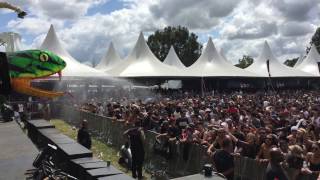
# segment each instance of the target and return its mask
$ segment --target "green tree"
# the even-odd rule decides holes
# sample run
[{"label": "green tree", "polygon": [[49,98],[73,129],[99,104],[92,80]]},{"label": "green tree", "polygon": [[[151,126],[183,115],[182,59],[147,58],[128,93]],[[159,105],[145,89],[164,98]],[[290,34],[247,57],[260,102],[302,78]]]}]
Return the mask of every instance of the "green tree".
[{"label": "green tree", "polygon": [[243,57],[237,61],[240,62],[234,66],[236,66],[243,69],[249,66],[253,63],[253,59],[252,57],[247,55],[243,55]]},{"label": "green tree", "polygon": [[300,57],[296,57],[298,58],[288,59],[283,63],[286,65],[290,67],[293,67],[297,62],[299,58]]},{"label": "green tree", "polygon": [[312,45],[315,45],[319,53],[320,51],[320,27],[318,27],[316,31],[312,37],[310,42],[310,46],[308,48],[307,46],[306,53],[307,54],[308,54],[310,50]]},{"label": "green tree", "polygon": [[158,30],[148,37],[147,43],[151,50],[159,60],[163,61],[168,53],[172,44],[178,56],[182,62],[185,66],[189,66],[193,64],[197,60],[201,54],[202,46],[197,40],[198,36],[193,33],[190,33],[186,27],[180,27],[182,26],[174,27],[168,26],[162,30]]}]

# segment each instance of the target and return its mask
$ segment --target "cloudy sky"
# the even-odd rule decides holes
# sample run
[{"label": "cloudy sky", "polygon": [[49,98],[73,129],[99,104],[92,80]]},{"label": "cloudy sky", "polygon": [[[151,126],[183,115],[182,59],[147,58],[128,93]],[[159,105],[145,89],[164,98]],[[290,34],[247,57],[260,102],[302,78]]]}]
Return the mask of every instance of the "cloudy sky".
[{"label": "cloudy sky", "polygon": [[217,48],[223,48],[227,58],[235,62],[244,55],[249,55],[257,57],[264,41],[267,40],[278,59],[283,61],[287,58],[294,58],[304,53],[314,32],[320,24],[320,0],[314,0],[44,0],[5,0],[8,2],[18,5],[28,12],[28,16],[24,19],[17,19],[15,14],[5,10],[0,10],[0,32],[13,31],[22,34],[24,48],[35,48],[40,46],[51,24],[53,24],[65,48],[79,61],[98,61],[106,51],[111,40],[122,57],[128,54],[136,41],[140,31],[144,32],[146,37],[151,33],[168,25],[180,25],[185,26],[198,35],[200,43],[206,43],[208,37],[212,37]]}]

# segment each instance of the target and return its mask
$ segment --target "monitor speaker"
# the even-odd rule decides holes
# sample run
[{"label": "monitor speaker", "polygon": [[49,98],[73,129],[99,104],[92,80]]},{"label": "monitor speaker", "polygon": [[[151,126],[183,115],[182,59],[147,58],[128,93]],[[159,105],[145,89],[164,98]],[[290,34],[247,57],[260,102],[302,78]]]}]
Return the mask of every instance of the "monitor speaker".
[{"label": "monitor speaker", "polygon": [[11,91],[10,79],[9,72],[9,68],[7,58],[5,53],[1,52],[0,53],[0,95],[9,95]]}]

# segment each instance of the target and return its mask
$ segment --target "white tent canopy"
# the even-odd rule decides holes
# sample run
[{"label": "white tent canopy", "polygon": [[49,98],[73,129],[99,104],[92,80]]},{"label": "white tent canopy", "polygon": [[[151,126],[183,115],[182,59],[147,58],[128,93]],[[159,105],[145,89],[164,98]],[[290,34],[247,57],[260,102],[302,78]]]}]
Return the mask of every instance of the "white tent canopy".
[{"label": "white tent canopy", "polygon": [[6,52],[13,52],[22,50],[21,41],[21,37],[18,33],[10,32],[4,32],[0,33],[0,46],[3,42],[5,47]]},{"label": "white tent canopy", "polygon": [[173,46],[171,46],[169,52],[166,57],[164,61],[162,62],[168,65],[173,66],[179,68],[186,68],[186,67],[181,61],[177,55],[175,51]]},{"label": "white tent canopy", "polygon": [[225,53],[223,48],[220,48],[220,55],[223,59],[224,60],[227,62],[230,62],[232,65],[231,61],[230,61],[226,58]]},{"label": "white tent canopy", "polygon": [[275,57],[271,51],[271,50],[267,42],[265,41],[263,49],[259,57],[248,67],[245,69],[247,70],[254,73],[258,74],[262,76],[267,77],[269,76],[267,65],[267,61],[269,60],[269,68],[271,77],[311,77],[312,75],[296,69],[292,68],[289,67],[279,62]]},{"label": "white tent canopy", "polygon": [[306,58],[297,66],[295,68],[300,70],[311,74],[315,76],[320,76],[318,64],[319,59],[320,61],[320,56],[315,46],[313,45],[310,50]]},{"label": "white tent canopy", "polygon": [[210,77],[259,77],[259,75],[252,73],[236,67],[231,64],[230,62],[226,62],[217,51],[213,43],[211,38],[209,38],[207,45],[202,54],[196,62],[192,65],[186,69],[186,76]]},{"label": "white tent canopy", "polygon": [[103,57],[99,63],[95,68],[100,70],[103,71],[107,71],[111,69],[121,62],[122,60],[119,55],[116,51],[112,42],[111,42],[108,49],[106,53]]},{"label": "white tent canopy", "polygon": [[62,46],[58,38],[52,25],[51,26],[46,37],[40,48],[52,51],[65,60],[67,65],[65,69],[62,71],[63,77],[105,77],[110,75],[117,77],[269,77],[267,65],[269,61],[269,68],[271,77],[311,77],[320,76],[317,62],[320,61],[320,56],[315,47],[312,47],[307,57],[298,65],[293,68],[288,67],[276,59],[272,53],[270,48],[267,42],[265,42],[263,50],[258,58],[249,67],[244,70],[234,66],[225,57],[222,48],[220,54],[216,49],[210,37],[207,44],[203,52],[196,62],[189,67],[185,67],[178,57],[173,47],[171,47],[169,52],[163,63],[156,58],[149,48],[141,32],[134,47],[125,60],[121,60],[111,41],[108,50],[95,69],[79,62],[72,57]]},{"label": "white tent canopy", "polygon": [[65,69],[62,70],[62,73],[63,77],[98,77],[107,76],[107,74],[83,64],[74,59],[62,46],[55,32],[53,25],[51,25],[49,30],[44,41],[41,46],[40,49],[48,50],[53,52],[58,55],[65,61],[67,65]]},{"label": "white tent canopy", "polygon": [[110,70],[105,71],[113,76],[126,77],[173,77],[182,76],[182,72],[178,69],[165,64],[158,60],[153,54],[146,43],[142,33],[140,33],[138,40],[134,48],[127,58],[122,62],[115,67]]},{"label": "white tent canopy", "polygon": [[301,54],[299,58],[293,67],[296,67],[302,63],[304,59],[302,55]]},{"label": "white tent canopy", "polygon": [[87,66],[92,67],[93,67],[93,63],[90,61],[85,61],[87,62],[83,62],[81,63]]}]

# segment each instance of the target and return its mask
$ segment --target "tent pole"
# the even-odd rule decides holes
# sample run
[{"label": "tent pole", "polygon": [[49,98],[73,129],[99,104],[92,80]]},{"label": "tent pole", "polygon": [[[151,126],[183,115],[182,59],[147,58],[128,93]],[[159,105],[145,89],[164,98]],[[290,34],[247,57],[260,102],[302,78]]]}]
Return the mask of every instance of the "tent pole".
[{"label": "tent pole", "polygon": [[203,98],[203,77],[201,77],[201,95]]},{"label": "tent pole", "polygon": [[273,91],[275,92],[275,89],[274,89],[271,77],[270,68],[269,64],[270,64],[269,58],[266,63],[267,65],[268,74],[268,78],[270,83],[270,85]]},{"label": "tent pole", "polygon": [[205,82],[204,77],[201,77],[201,94],[203,98],[205,94]]}]

